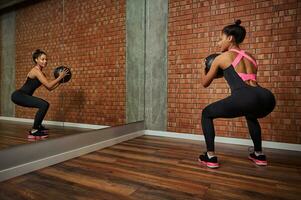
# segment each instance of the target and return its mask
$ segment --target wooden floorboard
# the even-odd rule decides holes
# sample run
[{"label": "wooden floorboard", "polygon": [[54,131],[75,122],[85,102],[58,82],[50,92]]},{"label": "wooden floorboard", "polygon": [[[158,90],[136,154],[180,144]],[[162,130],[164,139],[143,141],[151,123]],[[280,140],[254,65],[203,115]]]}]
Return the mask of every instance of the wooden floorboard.
[{"label": "wooden floorboard", "polygon": [[299,152],[270,149],[265,149],[270,164],[266,167],[258,167],[247,159],[248,152],[246,146],[223,144],[217,144],[218,154],[221,166],[219,169],[209,169],[198,164],[197,158],[205,143],[188,140],[166,138],[150,136],[144,136],[107,148],[46,168],[0,183],[0,200],[13,199],[98,199],[118,200],[122,199],[143,200],[173,200],[177,199],[184,200],[204,199],[209,200],[213,199],[246,200],[263,199],[296,200],[301,198],[301,156]]},{"label": "wooden floorboard", "polygon": [[[32,126],[32,124],[31,123],[19,122],[4,120],[0,120],[0,150],[6,148],[15,146],[23,144],[27,144],[35,142],[39,142],[37,141],[29,141],[27,138],[28,130],[30,130]],[[90,131],[93,129],[80,128],[68,127],[61,126],[47,125],[45,126],[50,129],[48,133],[49,133],[49,139],[54,138],[62,137],[67,135],[80,133]]]}]

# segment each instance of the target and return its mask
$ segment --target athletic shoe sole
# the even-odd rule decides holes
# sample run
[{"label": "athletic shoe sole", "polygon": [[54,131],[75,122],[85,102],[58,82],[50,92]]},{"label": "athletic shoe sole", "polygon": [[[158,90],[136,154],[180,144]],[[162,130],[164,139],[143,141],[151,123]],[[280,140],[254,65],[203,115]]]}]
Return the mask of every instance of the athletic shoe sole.
[{"label": "athletic shoe sole", "polygon": [[199,159],[198,158],[199,163],[208,167],[209,168],[213,168],[211,169],[215,168],[218,168],[219,166],[219,164],[217,163],[206,162]]},{"label": "athletic shoe sole", "polygon": [[42,136],[41,136],[27,135],[29,136],[27,137],[29,141],[30,140],[38,140],[48,138],[48,135]]},{"label": "athletic shoe sole", "polygon": [[252,156],[247,157],[256,164],[260,166],[267,166],[267,161],[263,161],[259,160],[256,159],[251,157]]}]

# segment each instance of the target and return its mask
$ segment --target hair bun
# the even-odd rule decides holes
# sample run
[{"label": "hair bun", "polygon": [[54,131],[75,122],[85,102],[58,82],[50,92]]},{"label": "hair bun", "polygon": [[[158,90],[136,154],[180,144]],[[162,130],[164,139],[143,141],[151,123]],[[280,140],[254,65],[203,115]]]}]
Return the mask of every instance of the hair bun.
[{"label": "hair bun", "polygon": [[33,52],[31,53],[34,54],[42,52],[42,50],[41,49],[37,49]]},{"label": "hair bun", "polygon": [[235,21],[235,25],[239,26],[241,24],[241,20],[239,19]]}]

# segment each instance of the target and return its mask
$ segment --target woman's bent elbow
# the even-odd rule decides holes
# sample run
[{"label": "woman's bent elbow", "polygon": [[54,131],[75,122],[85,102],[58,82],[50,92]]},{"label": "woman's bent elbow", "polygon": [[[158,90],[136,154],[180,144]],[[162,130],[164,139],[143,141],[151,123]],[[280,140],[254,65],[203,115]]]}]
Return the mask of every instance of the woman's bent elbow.
[{"label": "woman's bent elbow", "polygon": [[205,88],[206,88],[210,85],[204,82],[202,82],[202,86]]}]

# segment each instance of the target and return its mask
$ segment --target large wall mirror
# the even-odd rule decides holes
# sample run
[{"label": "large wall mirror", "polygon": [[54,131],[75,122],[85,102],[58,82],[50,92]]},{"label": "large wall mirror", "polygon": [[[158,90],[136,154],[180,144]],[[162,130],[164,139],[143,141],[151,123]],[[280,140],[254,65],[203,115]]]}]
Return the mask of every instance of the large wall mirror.
[{"label": "large wall mirror", "polygon": [[[27,0],[11,1],[7,0],[0,4],[1,32],[1,72],[0,142],[0,149],[27,143],[26,130],[30,130],[37,109],[17,106],[11,102],[11,93],[23,85],[30,70],[34,65],[32,61],[32,52],[37,49],[43,49],[47,54],[48,64],[43,70],[48,80],[53,79],[53,70],[58,66],[64,65],[71,68],[72,78],[68,83],[62,84],[51,92],[42,86],[35,91],[34,96],[44,99],[50,103],[50,107],[44,120],[46,120],[45,126],[50,128],[49,139],[91,130],[91,128],[100,128],[116,126],[143,120],[144,116],[144,61],[135,57],[136,53],[144,48],[144,35],[138,33],[144,31],[143,27],[135,25],[135,19],[127,27],[126,0],[75,1],[71,0],[41,0],[37,1]],[[143,19],[136,19],[137,23],[143,22]]]}]

